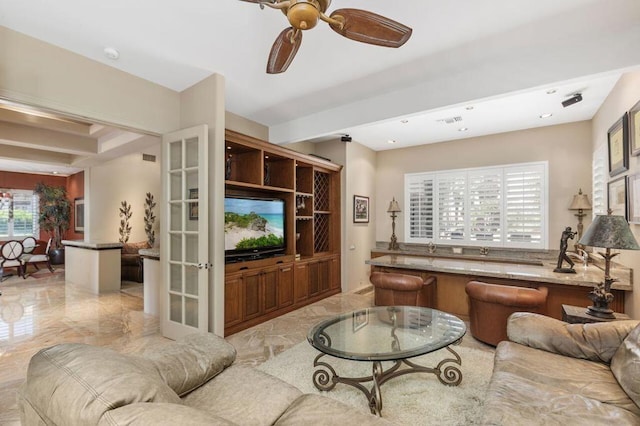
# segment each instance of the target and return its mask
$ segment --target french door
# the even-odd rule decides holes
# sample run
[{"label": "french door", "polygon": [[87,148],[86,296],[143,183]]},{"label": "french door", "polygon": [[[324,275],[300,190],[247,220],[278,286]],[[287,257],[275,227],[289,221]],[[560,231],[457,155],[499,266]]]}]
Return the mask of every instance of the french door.
[{"label": "french door", "polygon": [[197,331],[208,331],[208,287],[210,266],[208,240],[208,126],[202,125],[162,135],[162,186],[163,190],[161,224],[161,253],[162,277],[160,326],[163,336],[173,339]]}]

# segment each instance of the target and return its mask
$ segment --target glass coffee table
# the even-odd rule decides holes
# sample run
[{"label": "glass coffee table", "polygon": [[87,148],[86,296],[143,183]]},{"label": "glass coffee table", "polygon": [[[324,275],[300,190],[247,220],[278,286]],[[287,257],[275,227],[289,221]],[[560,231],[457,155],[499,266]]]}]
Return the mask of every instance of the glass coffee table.
[{"label": "glass coffee table", "polygon": [[[383,407],[380,386],[390,379],[410,373],[432,373],[445,385],[456,386],[462,381],[462,373],[458,367],[462,364],[461,357],[450,347],[460,342],[466,332],[466,325],[462,320],[453,315],[433,309],[407,306],[382,306],[368,308],[339,315],[321,322],[312,328],[307,337],[310,344],[321,352],[314,360],[313,382],[317,389],[324,391],[330,391],[339,383],[350,385],[363,392],[367,399],[372,413],[380,416]],[[340,377],[328,362],[326,355],[357,361],[369,361],[373,363],[371,376],[361,377]],[[413,363],[408,359],[440,350],[444,348],[450,353],[449,357],[445,357],[434,367],[426,367]],[[392,361],[393,365],[384,370],[382,361]]]}]

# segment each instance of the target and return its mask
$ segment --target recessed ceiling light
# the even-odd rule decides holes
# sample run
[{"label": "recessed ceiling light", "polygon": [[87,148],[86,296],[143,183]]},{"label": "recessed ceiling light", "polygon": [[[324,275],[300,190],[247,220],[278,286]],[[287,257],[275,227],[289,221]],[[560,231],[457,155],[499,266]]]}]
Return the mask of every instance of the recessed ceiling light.
[{"label": "recessed ceiling light", "polygon": [[233,148],[231,146],[227,146],[227,150],[231,150]]},{"label": "recessed ceiling light", "polygon": [[459,127],[458,131],[463,132],[468,130],[468,128],[464,127],[460,128]]},{"label": "recessed ceiling light", "polygon": [[104,53],[107,58],[113,60],[117,60],[119,57],[119,51],[114,48],[110,47],[108,47],[104,49]]},{"label": "recessed ceiling light", "polygon": [[52,171],[52,174],[56,175],[60,173],[57,171]]},{"label": "recessed ceiling light", "polygon": [[469,110],[473,110],[474,108],[474,106],[468,106],[464,109]]},{"label": "recessed ceiling light", "polygon": [[550,89],[545,92],[550,95],[551,94],[557,93],[555,92],[558,90],[554,89]]},{"label": "recessed ceiling light", "polygon": [[551,117],[554,114],[550,113],[544,113],[540,115],[539,118],[543,118],[542,119]]},{"label": "recessed ceiling light", "polygon": [[388,140],[388,143],[390,144],[394,144],[398,141],[394,140]]},{"label": "recessed ceiling light", "polygon": [[404,119],[402,120],[401,121],[402,124],[406,124],[410,121],[408,119]]}]

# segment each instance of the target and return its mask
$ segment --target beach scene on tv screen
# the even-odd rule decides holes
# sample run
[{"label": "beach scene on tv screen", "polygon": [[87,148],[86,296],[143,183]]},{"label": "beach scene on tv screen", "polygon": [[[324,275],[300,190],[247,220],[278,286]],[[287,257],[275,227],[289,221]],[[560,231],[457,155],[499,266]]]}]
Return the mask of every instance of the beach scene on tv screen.
[{"label": "beach scene on tv screen", "polygon": [[279,247],[284,245],[284,202],[277,200],[269,200],[225,198],[225,250],[241,250],[258,249],[268,247]]}]

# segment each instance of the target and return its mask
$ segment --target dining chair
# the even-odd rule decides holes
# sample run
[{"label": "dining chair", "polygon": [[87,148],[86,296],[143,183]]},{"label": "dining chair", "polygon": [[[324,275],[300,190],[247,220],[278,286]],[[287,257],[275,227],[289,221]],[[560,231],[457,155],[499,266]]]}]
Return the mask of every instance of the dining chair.
[{"label": "dining chair", "polygon": [[[21,257],[24,252],[24,248],[21,242],[16,240],[10,240],[3,244],[0,250],[2,256],[2,260],[0,260],[0,267],[3,271],[9,268],[16,268],[18,275],[24,278],[24,273],[23,271],[24,263]],[[8,276],[3,275],[0,280],[5,280]]]},{"label": "dining chair", "polygon": [[22,244],[24,249],[24,255],[28,255],[32,253],[33,251],[37,246],[37,240],[33,237],[27,237],[22,240]]},{"label": "dining chair", "polygon": [[52,239],[50,237],[44,250],[40,249],[41,245],[36,245],[33,250],[31,255],[24,255],[24,277],[26,277],[26,273],[28,265],[33,265],[37,271],[38,269],[39,271],[38,264],[45,264],[51,273],[55,272],[50,262],[49,251],[51,247]]}]

